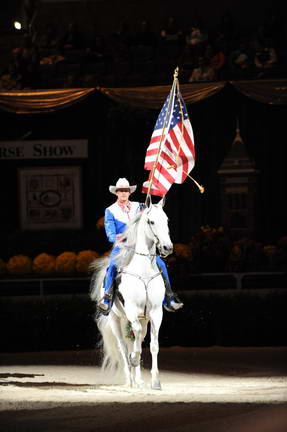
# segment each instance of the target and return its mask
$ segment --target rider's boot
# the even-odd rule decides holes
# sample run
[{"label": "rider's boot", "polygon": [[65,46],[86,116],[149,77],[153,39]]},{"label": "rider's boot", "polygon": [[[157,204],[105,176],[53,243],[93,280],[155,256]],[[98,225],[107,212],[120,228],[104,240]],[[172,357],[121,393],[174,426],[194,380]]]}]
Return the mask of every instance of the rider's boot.
[{"label": "rider's boot", "polygon": [[98,304],[98,308],[101,313],[105,315],[108,315],[110,311],[112,305],[112,301],[114,294],[114,281],[112,281],[110,285],[107,287],[105,287],[105,292],[104,296],[100,301]]},{"label": "rider's boot", "polygon": [[175,312],[183,307],[184,304],[180,301],[177,295],[172,291],[171,286],[168,280],[163,275],[163,279],[165,284],[165,290],[166,288],[165,295],[163,305],[165,309],[166,310],[170,312]]}]

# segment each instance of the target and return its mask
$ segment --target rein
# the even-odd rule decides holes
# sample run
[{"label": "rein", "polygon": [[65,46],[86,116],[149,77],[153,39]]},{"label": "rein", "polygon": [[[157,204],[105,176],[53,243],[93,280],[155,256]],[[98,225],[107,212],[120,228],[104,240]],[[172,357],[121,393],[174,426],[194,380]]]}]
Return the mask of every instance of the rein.
[{"label": "rein", "polygon": [[150,257],[154,257],[158,255],[156,254],[146,253],[148,254],[138,252],[133,248],[127,247],[125,248],[133,251],[134,251],[134,254],[142,256]]}]

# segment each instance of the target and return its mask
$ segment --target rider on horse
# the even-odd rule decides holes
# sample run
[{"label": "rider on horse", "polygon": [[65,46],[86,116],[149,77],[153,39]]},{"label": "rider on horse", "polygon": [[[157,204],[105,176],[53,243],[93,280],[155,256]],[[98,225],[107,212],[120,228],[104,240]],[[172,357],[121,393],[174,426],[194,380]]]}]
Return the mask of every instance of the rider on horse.
[{"label": "rider on horse", "polygon": [[[119,178],[115,186],[109,186],[109,191],[117,196],[117,201],[105,210],[105,229],[108,240],[112,243],[121,241],[127,224],[130,220],[134,218],[136,214],[144,208],[144,204],[138,203],[140,202],[129,201],[130,194],[134,192],[137,186],[131,186],[126,178]],[[112,305],[112,301],[114,290],[114,281],[117,271],[114,259],[119,250],[118,246],[113,246],[110,256],[110,261],[107,270],[104,282],[104,297],[98,306],[101,312],[105,314],[108,314]],[[162,274],[166,290],[163,304],[166,311],[174,312],[183,307],[183,303],[179,302],[177,297],[172,291],[166,265],[164,261],[157,255],[156,260],[157,264]]]}]

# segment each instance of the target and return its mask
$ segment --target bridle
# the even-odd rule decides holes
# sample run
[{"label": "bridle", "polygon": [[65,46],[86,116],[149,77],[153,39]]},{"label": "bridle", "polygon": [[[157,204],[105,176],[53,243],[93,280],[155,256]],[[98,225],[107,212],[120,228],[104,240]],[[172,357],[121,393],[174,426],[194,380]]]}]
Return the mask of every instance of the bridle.
[{"label": "bridle", "polygon": [[[154,224],[155,223],[148,218],[147,219],[147,224],[149,227],[153,237],[153,242],[155,245],[156,248],[160,242],[158,237],[153,228],[152,227]],[[126,248],[132,250],[133,250],[136,255],[144,256],[152,258],[156,257],[158,255],[162,256],[161,254],[151,253],[144,253],[138,252],[133,248]],[[147,211],[147,215],[149,213],[150,209]]]},{"label": "bridle", "polygon": [[[147,217],[147,224],[149,227],[153,237],[153,244],[154,242],[156,249],[160,242],[160,241],[158,237],[153,228],[154,222]],[[150,254],[152,253],[146,254],[140,253],[135,251],[135,254],[143,256],[154,257],[158,255],[159,254]],[[150,213],[151,207],[147,212],[146,214],[148,215],[149,211]],[[161,257],[161,254],[160,255]]]}]

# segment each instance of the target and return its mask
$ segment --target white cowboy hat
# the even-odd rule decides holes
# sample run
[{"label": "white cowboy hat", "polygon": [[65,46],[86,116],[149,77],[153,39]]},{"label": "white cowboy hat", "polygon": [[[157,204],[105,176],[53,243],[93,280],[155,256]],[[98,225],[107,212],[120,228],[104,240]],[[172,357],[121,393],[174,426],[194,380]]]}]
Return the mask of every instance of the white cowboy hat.
[{"label": "white cowboy hat", "polygon": [[130,193],[132,193],[136,190],[137,186],[135,185],[131,186],[126,178],[119,178],[115,186],[110,185],[109,187],[109,191],[114,194],[116,194],[116,191],[119,189],[129,189],[130,191]]}]

